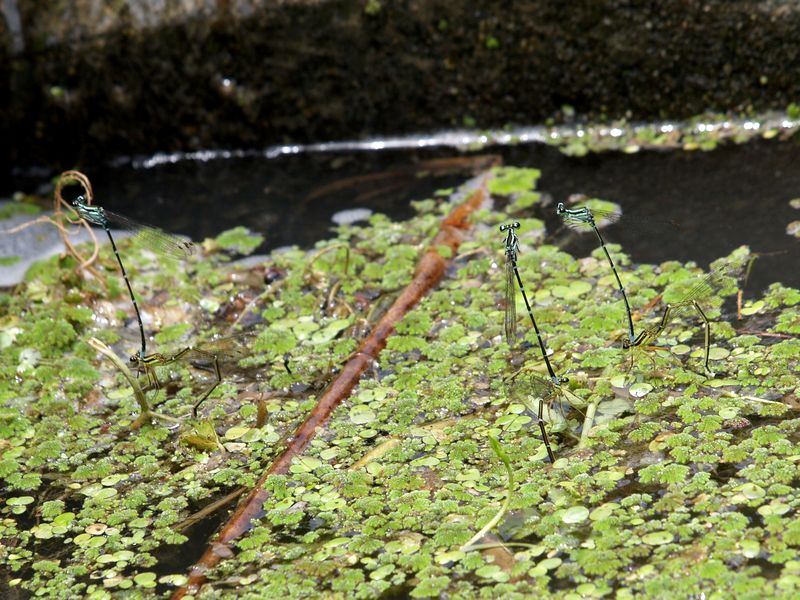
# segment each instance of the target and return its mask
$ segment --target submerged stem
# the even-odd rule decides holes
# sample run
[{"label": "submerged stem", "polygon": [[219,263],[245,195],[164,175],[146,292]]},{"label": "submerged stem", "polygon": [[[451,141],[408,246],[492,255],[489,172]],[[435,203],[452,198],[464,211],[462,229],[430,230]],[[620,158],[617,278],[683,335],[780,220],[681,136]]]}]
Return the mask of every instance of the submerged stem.
[{"label": "submerged stem", "polygon": [[475,548],[473,545],[498,524],[510,506],[511,494],[514,481],[510,461],[508,457],[497,439],[490,435],[489,438],[490,444],[494,452],[503,463],[506,469],[507,475],[506,497],[501,507],[495,516],[477,533],[467,542],[461,546],[461,551],[467,551]]},{"label": "submerged stem", "polygon": [[150,408],[144,393],[137,380],[130,371],[126,363],[121,359],[103,341],[93,337],[86,341],[93,348],[109,359],[125,377],[130,384],[140,408],[140,415],[131,426],[132,429],[137,429],[151,418],[157,418],[175,422],[180,420],[159,413],[153,412]]},{"label": "submerged stem", "polygon": [[599,401],[593,401],[588,404],[579,442],[578,447],[580,449],[585,447],[589,437],[589,433],[593,425],[594,419]]}]

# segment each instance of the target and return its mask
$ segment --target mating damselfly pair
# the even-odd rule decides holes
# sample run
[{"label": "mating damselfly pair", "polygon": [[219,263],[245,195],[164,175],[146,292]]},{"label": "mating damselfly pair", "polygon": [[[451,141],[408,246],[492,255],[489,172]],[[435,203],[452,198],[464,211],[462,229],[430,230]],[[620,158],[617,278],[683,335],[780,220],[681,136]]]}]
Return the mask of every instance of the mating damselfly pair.
[{"label": "mating damselfly pair", "polygon": [[[700,318],[703,324],[704,336],[704,354],[703,367],[705,375],[713,378],[715,374],[710,367],[710,322],[701,306],[701,302],[717,297],[731,278],[739,269],[739,265],[724,265],[713,269],[705,275],[692,281],[692,286],[674,301],[666,303],[660,319],[655,324],[644,327],[636,334],[633,316],[626,291],[609,251],[599,229],[598,222],[615,223],[623,217],[620,211],[608,211],[587,206],[568,208],[562,203],[558,203],[556,211],[567,227],[576,230],[590,230],[594,232],[613,274],[625,307],[627,323],[627,338],[621,343],[624,349],[651,345],[660,337],[671,321],[693,310]],[[651,224],[652,228],[676,227],[675,223],[658,221]],[[649,220],[640,220],[645,228]]]},{"label": "mating damselfly pair", "polygon": [[198,407],[214,390],[222,381],[221,365],[240,358],[244,358],[245,354],[231,343],[236,337],[226,338],[197,346],[188,346],[171,353],[147,353],[147,339],[136,296],[118,247],[112,234],[112,229],[119,229],[132,234],[146,248],[173,259],[185,259],[195,252],[195,245],[190,241],[168,233],[156,227],[139,222],[87,202],[86,197],[82,195],[73,200],[72,204],[79,217],[89,223],[103,228],[107,235],[127,288],[137,321],[141,340],[141,346],[139,351],[131,355],[130,360],[131,365],[144,372],[151,386],[158,387],[159,383],[154,370],[155,366],[164,366],[183,360],[201,359],[207,362],[207,366],[213,370],[215,380],[193,405],[192,412],[196,417]]},{"label": "mating damselfly pair", "polygon": [[[710,322],[700,303],[708,298],[716,296],[723,288],[738,267],[728,265],[715,269],[694,283],[691,288],[672,302],[666,304],[659,320],[654,324],[643,328],[637,333],[634,327],[634,320],[629,301],[620,276],[598,227],[596,219],[615,222],[621,215],[583,207],[568,209],[560,202],[557,207],[557,213],[569,227],[577,229],[591,229],[595,234],[612,271],[625,308],[627,331],[621,346],[626,350],[652,344],[660,337],[672,320],[691,310],[695,311],[703,322],[704,336],[704,357],[703,366],[706,376],[715,377],[710,368]],[[568,379],[556,375],[522,281],[518,267],[519,241],[516,231],[521,227],[519,222],[500,225],[500,231],[505,233],[505,302],[504,327],[507,343],[513,348],[516,341],[516,287],[520,290],[528,315],[537,338],[540,351],[550,377],[549,381],[537,376],[521,379],[527,382],[530,398],[538,400],[538,418],[544,444],[551,462],[554,458],[543,420],[543,407],[564,393],[562,386]],[[517,383],[512,389],[517,396],[521,386]]]}]

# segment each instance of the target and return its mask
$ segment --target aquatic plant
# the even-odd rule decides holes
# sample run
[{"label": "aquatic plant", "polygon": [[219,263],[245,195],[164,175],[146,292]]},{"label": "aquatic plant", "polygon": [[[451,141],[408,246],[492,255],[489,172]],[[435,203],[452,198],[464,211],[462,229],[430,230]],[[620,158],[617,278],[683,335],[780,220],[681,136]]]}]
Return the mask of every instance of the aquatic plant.
[{"label": "aquatic plant", "polygon": [[[77,274],[81,262],[71,256],[54,257],[35,266],[18,288],[0,293],[0,585],[47,597],[161,597],[188,584],[190,554],[224,521],[233,504],[256,489],[266,500],[235,542],[210,547],[222,560],[201,574],[207,579],[197,596],[431,596],[672,597],[699,588],[742,597],[793,597],[800,585],[796,482],[800,434],[798,375],[800,291],[777,284],[742,303],[742,320],[719,301],[711,311],[713,381],[695,372],[703,333],[695,319],[677,319],[658,341],[663,346],[626,373],[625,312],[603,253],[577,258],[548,243],[534,186],[539,175],[514,169],[495,173],[497,206],[483,205],[470,215],[471,230],[450,230],[462,240],[458,248],[433,241],[452,205],[440,199],[416,203],[417,215],[402,225],[376,214],[364,225],[339,226],[334,240],[270,255],[259,266],[238,265],[217,243],[187,269],[155,264],[137,242],[121,241],[159,347],[188,344],[243,321],[258,332],[240,372],[217,389],[200,422],[185,418],[197,398],[189,364],[161,366],[162,389],[146,394],[147,407],[183,421],[148,420],[130,431],[145,410],[125,376],[87,342],[94,337],[124,357],[138,334],[123,290]],[[497,226],[519,220],[519,266],[554,364],[569,377],[568,390],[595,413],[588,427],[576,409],[552,410],[556,460],[551,466],[532,415],[504,394],[503,377],[522,365],[544,374],[534,331],[520,328],[524,343],[512,366],[503,338],[503,249],[497,244]],[[617,266],[621,265],[634,319],[684,289],[697,267],[673,262],[633,266],[619,246],[607,244]],[[424,248],[447,260],[437,284],[404,314],[377,360],[357,349],[413,279]],[[298,453],[286,457],[284,473],[262,474],[282,453],[334,378],[353,358],[363,362],[363,376]],[[506,547],[461,549],[507,503],[492,531]],[[486,448],[490,436],[502,441],[503,460]],[[114,275],[115,262],[100,258],[98,271]],[[740,248],[728,260],[745,257]]]}]

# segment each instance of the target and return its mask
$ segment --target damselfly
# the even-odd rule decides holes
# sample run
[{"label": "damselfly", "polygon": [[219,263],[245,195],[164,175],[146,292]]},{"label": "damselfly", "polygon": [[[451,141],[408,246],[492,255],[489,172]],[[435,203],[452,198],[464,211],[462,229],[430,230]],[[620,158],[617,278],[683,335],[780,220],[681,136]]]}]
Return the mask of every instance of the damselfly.
[{"label": "damselfly", "polygon": [[636,339],[631,311],[625,290],[610,254],[595,221],[595,217],[601,218],[611,222],[616,222],[621,215],[617,213],[589,209],[587,206],[568,210],[563,203],[558,203],[556,211],[567,226],[574,229],[591,228],[595,233],[614,275],[625,306],[628,324],[628,341],[631,345]]},{"label": "damselfly", "polygon": [[84,196],[80,195],[71,203],[80,217],[91,224],[103,227],[107,234],[116,257],[133,305],[140,331],[141,341],[140,357],[144,358],[146,354],[146,338],[142,321],[136,298],[117,247],[111,233],[111,228],[120,229],[132,232],[146,247],[165,255],[177,258],[184,258],[193,254],[195,248],[192,242],[164,232],[152,226],[137,222],[97,206],[87,204]]},{"label": "damselfly", "polygon": [[715,373],[709,368],[710,342],[710,323],[699,303],[704,300],[719,293],[726,283],[727,276],[731,275],[735,268],[731,266],[725,266],[712,271],[696,284],[676,302],[667,304],[660,320],[657,324],[643,329],[632,342],[624,341],[622,346],[626,349],[655,342],[665,329],[671,320],[683,314],[689,309],[694,309],[703,321],[704,333],[704,372],[710,377],[714,377]]},{"label": "damselfly", "polygon": [[519,273],[517,262],[519,250],[519,240],[515,232],[520,226],[519,221],[499,226],[501,232],[506,232],[505,247],[505,307],[504,326],[507,343],[512,348],[516,340],[516,285],[519,286],[529,317],[537,337],[540,349],[551,379],[557,385],[561,381],[554,371],[548,357],[547,352],[540,331],[536,322],[521,279]]},{"label": "damselfly", "polygon": [[[504,379],[506,396],[509,401],[520,403],[527,408],[529,412],[536,414],[542,438],[550,463],[555,462],[555,458],[545,424],[545,406],[547,406],[547,421],[552,423],[552,407],[558,398],[562,396],[562,388],[551,380],[539,376],[522,369]],[[539,402],[537,408],[532,405],[533,401]]]},{"label": "damselfly", "polygon": [[164,366],[181,361],[193,361],[196,367],[201,362],[207,363],[203,367],[210,368],[213,372],[215,379],[193,405],[192,413],[196,418],[198,408],[216,388],[222,381],[222,371],[223,367],[235,366],[241,360],[247,357],[249,353],[243,343],[244,335],[236,335],[206,342],[193,346],[188,346],[172,354],[155,353],[147,355],[133,354],[130,358],[131,364],[147,375],[148,382],[157,388],[159,384],[154,368],[158,366]]}]

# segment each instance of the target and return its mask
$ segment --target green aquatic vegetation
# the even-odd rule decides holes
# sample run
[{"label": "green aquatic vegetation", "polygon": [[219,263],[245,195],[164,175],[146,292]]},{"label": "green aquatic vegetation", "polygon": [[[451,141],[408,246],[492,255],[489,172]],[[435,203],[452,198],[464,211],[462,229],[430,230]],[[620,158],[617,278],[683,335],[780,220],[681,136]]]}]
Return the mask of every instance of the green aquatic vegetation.
[{"label": "green aquatic vegetation", "polygon": [[537,181],[541,176],[541,171],[534,168],[523,168],[509,166],[505,167],[497,167],[493,169],[494,178],[489,181],[488,188],[490,193],[507,196],[520,193],[527,193],[534,189]]},{"label": "green aquatic vegetation", "polygon": [[253,233],[244,227],[240,226],[220,233],[205,249],[218,249],[233,251],[239,254],[248,255],[252,253],[255,249],[263,243],[264,239],[264,235]]},{"label": "green aquatic vegetation", "polygon": [[[792,594],[799,579],[795,481],[800,424],[789,408],[797,398],[797,339],[744,333],[713,307],[716,382],[707,382],[691,370],[700,330],[694,321],[676,322],[661,342],[670,349],[628,366],[621,344],[625,317],[601,254],[577,259],[543,242],[544,225],[526,212],[537,208],[536,172],[509,170],[494,192],[503,211],[484,208],[439,287],[407,315],[377,362],[286,476],[270,477],[264,517],[238,543],[237,553],[212,571],[201,596],[342,595],[367,598],[382,594],[482,597],[560,597],[565,589],[584,596],[681,594],[687,585],[714,586],[729,593]],[[18,588],[43,595],[157,597],[185,582],[184,564],[165,569],[164,556],[180,556],[197,530],[180,528],[193,514],[258,477],[368,330],[407,282],[443,211],[440,201],[417,202],[418,215],[401,225],[375,215],[368,225],[337,227],[337,238],[308,252],[294,249],[264,259],[277,278],[268,285],[227,263],[223,253],[211,253],[180,269],[155,264],[146,249],[121,241],[159,351],[224,332],[242,309],[233,298],[255,298],[248,311],[254,338],[250,355],[202,423],[151,421],[130,432],[138,412],[130,385],[84,341],[95,336],[125,357],[137,345],[123,288],[110,296],[95,282],[72,274],[73,261],[52,259],[33,269],[24,285],[0,297],[0,540],[16,539],[14,548],[0,547],[0,563]],[[502,395],[502,376],[522,366],[545,373],[533,346],[510,356],[502,336],[502,261],[495,228],[508,217],[522,220],[520,265],[554,365],[567,372],[583,413],[595,404],[594,424],[578,450],[580,412],[566,409],[554,465],[548,465],[532,418]],[[637,317],[658,294],[679,295],[695,268],[683,264],[632,265],[620,248],[612,250]],[[748,306],[770,334],[793,323],[800,292],[777,285]],[[207,377],[180,367],[165,387],[147,398],[161,413],[180,418],[193,400],[191,376]],[[459,552],[477,529],[495,516],[508,497],[508,509],[491,529],[509,548]],[[488,436],[499,437],[514,478],[513,493],[507,497],[506,467],[486,447]]]}]

